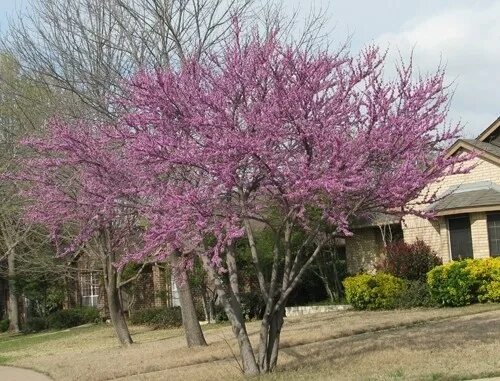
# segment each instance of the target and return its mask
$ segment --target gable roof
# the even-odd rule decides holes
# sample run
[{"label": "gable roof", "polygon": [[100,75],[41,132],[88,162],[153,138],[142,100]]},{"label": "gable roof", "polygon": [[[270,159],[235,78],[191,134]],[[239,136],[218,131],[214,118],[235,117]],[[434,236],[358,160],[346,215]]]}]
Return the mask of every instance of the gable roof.
[{"label": "gable roof", "polygon": [[464,149],[467,151],[476,153],[480,156],[490,161],[500,165],[500,146],[490,143],[473,139],[458,139],[448,150],[447,157],[452,156],[457,153],[460,149]]},{"label": "gable roof", "polygon": [[480,156],[493,162],[500,165],[500,117],[499,117],[494,121],[475,139],[459,139],[448,149],[447,156],[451,156],[457,153],[460,149],[464,149],[467,151],[476,153]]},{"label": "gable roof", "polygon": [[483,132],[481,132],[475,140],[480,141],[485,141],[486,139],[500,128],[500,117],[499,117],[488,126]]}]

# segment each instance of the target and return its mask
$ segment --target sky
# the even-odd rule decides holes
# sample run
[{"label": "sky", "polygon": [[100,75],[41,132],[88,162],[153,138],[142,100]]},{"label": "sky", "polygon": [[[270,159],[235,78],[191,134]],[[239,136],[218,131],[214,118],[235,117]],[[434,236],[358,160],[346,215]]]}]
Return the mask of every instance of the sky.
[{"label": "sky", "polygon": [[[462,122],[465,126],[463,134],[467,137],[475,137],[500,115],[500,27],[498,21],[500,17],[500,0],[412,0],[283,0],[287,10],[298,10],[299,17],[307,15],[311,9],[320,10],[327,16],[328,38],[340,45],[350,35],[351,47],[354,54],[368,44],[376,44],[384,49],[388,49],[388,71],[400,54],[407,59],[413,49],[414,66],[422,73],[435,71],[440,63],[446,65],[446,78],[454,92],[449,116],[451,121]],[[8,15],[15,11],[26,7],[26,0],[0,0],[0,30],[5,30]]]}]

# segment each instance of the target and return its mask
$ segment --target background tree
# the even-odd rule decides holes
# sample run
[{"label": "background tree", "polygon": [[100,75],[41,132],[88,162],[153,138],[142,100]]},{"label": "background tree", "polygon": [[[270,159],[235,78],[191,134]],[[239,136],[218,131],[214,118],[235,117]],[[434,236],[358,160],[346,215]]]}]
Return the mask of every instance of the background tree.
[{"label": "background tree", "polygon": [[[54,111],[52,94],[45,88],[36,84],[28,78],[22,75],[18,61],[11,55],[7,53],[0,53],[0,173],[12,171],[17,167],[16,159],[24,153],[17,143],[20,138],[30,132],[39,130],[45,118]],[[9,305],[8,312],[10,323],[10,329],[15,332],[19,331],[18,290],[14,281],[18,274],[16,267],[20,259],[20,253],[24,258],[32,252],[34,230],[32,226],[22,219],[23,200],[18,197],[15,184],[8,182],[0,182],[0,259],[7,259],[7,276],[9,280]]]},{"label": "background tree", "polygon": [[[191,61],[181,69],[139,73],[132,82],[123,131],[128,144],[129,158],[144,169],[138,175],[151,208],[146,212],[150,227],[145,237],[150,247],[163,246],[201,257],[207,271],[215,283],[239,344],[245,374],[271,372],[276,366],[285,305],[291,293],[333,234],[349,235],[349,220],[374,211],[385,210],[396,214],[419,213],[411,203],[429,183],[447,174],[460,172],[464,157],[447,158],[441,149],[457,136],[460,127],[445,125],[448,98],[443,81],[443,71],[413,81],[411,64],[399,67],[397,79],[384,82],[382,69],[385,57],[373,46],[353,58],[344,50],[331,52],[284,43],[273,32],[262,38],[257,32],[245,36],[237,25],[224,49],[202,61]],[[256,357],[247,333],[239,296],[239,282],[232,242],[243,235],[248,240],[261,294],[266,304],[261,326],[259,346]],[[268,272],[263,268],[254,233],[260,224],[268,227],[273,231],[272,264]],[[300,248],[292,248],[291,238],[298,227],[308,234]],[[433,201],[435,195],[426,195],[421,203]],[[279,210],[278,218],[269,210]]]},{"label": "background tree", "polygon": [[28,200],[26,218],[34,223],[39,223],[48,228],[55,243],[61,246],[61,232],[65,229],[75,232],[60,250],[61,255],[73,253],[80,248],[101,261],[108,307],[112,323],[121,344],[128,345],[132,343],[123,311],[120,295],[120,288],[125,284],[130,282],[133,278],[120,282],[120,270],[116,267],[126,250],[132,250],[140,238],[140,232],[135,209],[129,207],[137,196],[133,175],[124,168],[119,153],[119,148],[112,136],[106,134],[106,125],[73,125],[56,121],[49,123],[47,133],[40,137],[31,137],[24,140],[24,144],[34,149],[30,156],[21,159],[21,169],[16,176],[23,186],[22,196]]}]

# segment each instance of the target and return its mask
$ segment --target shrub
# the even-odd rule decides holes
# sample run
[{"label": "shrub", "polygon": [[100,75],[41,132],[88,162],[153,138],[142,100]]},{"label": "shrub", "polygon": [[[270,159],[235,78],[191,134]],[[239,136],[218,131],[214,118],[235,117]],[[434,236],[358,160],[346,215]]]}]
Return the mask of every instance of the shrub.
[{"label": "shrub", "polygon": [[437,267],[428,273],[428,283],[431,290],[431,295],[439,304],[449,306],[461,306],[475,302],[500,302],[500,258],[486,258],[482,259],[470,259],[454,262]]},{"label": "shrub", "polygon": [[497,258],[491,258],[468,260],[467,263],[467,267],[471,274],[474,280],[473,295],[474,299],[480,302],[500,302],[500,257]]},{"label": "shrub", "polygon": [[9,329],[10,321],[9,319],[2,319],[4,320],[0,320],[0,332],[5,332]]},{"label": "shrub", "polygon": [[484,294],[484,298],[482,301],[496,302],[500,302],[500,280],[495,280],[490,283],[490,284],[486,286],[486,293]]},{"label": "shrub", "polygon": [[89,323],[94,323],[99,321],[99,313],[97,309],[92,307],[77,307],[79,308],[74,308],[62,310],[57,311],[49,315],[48,320],[49,328],[54,329],[62,329],[69,328]]},{"label": "shrub", "polygon": [[405,281],[405,288],[403,292],[397,302],[397,307],[401,308],[424,307],[431,307],[436,305],[436,303],[431,296],[429,287],[426,282],[418,280],[414,281]]},{"label": "shrub", "polygon": [[345,288],[345,294],[348,302],[358,309],[390,309],[396,307],[399,299],[405,290],[405,284],[403,280],[389,274],[383,273],[378,273],[374,275],[366,274],[362,274],[346,278],[343,283]]},{"label": "shrub", "polygon": [[262,319],[265,309],[265,304],[259,293],[243,293],[245,294],[240,294],[240,298],[242,309],[243,314],[245,319],[249,320],[254,319]]},{"label": "shrub", "polygon": [[442,264],[442,260],[437,255],[423,240],[418,240],[411,244],[406,243],[402,241],[396,241],[387,245],[384,255],[376,266],[377,270],[388,273],[397,277],[409,280],[415,280],[425,281],[427,273],[435,267]]},{"label": "shrub", "polygon": [[132,324],[139,325],[148,325],[155,329],[159,329],[179,327],[182,325],[182,316],[180,307],[156,307],[152,308],[147,308],[136,311],[131,314],[130,320]]},{"label": "shrub", "polygon": [[462,306],[467,305],[473,302],[473,290],[475,285],[475,281],[468,267],[468,260],[452,262],[435,268],[428,273],[427,280],[432,298],[440,305],[447,306]]},{"label": "shrub", "polygon": [[29,318],[24,325],[23,330],[21,330],[25,333],[32,333],[39,332],[45,330],[49,327],[47,319],[42,317],[32,317],[34,318]]}]

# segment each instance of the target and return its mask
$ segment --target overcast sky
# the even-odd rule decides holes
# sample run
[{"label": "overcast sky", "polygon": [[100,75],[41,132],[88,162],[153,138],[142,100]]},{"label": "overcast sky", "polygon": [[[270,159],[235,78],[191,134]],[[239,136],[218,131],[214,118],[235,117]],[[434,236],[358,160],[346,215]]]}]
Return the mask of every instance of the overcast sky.
[{"label": "overcast sky", "polygon": [[[391,0],[283,0],[289,9],[300,9],[300,14],[306,15],[311,7],[324,10],[328,14],[330,37],[333,41],[345,41],[347,35],[351,36],[352,50],[357,51],[367,44],[374,42],[384,48],[388,48],[393,61],[399,50],[405,58],[413,47],[415,65],[422,72],[435,70],[441,61],[446,64],[448,81],[453,83],[455,90],[450,117],[454,120],[461,120],[466,126],[464,133],[467,137],[474,137],[500,115],[500,0],[415,0],[411,1]],[[4,30],[7,16],[15,10],[24,7],[27,0],[0,0],[0,29]]]}]

